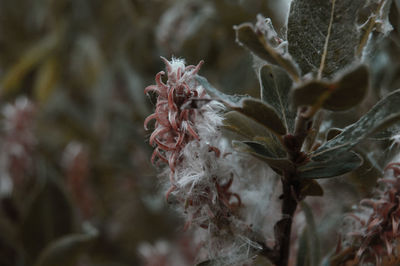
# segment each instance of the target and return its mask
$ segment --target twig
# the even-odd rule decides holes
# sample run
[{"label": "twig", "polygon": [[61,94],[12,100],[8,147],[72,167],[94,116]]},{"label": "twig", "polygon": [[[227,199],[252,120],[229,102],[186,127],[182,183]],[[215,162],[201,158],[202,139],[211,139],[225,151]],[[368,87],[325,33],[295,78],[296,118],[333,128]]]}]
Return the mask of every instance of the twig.
[{"label": "twig", "polygon": [[[282,198],[282,219],[277,222],[274,227],[275,235],[275,245],[273,250],[268,250],[265,254],[273,263],[279,266],[286,266],[288,263],[290,247],[291,229],[294,214],[297,208],[299,201],[301,189],[298,174],[295,166],[294,168],[283,171],[283,176],[281,179],[283,191]],[[284,143],[290,159],[294,165],[298,165],[301,161],[307,157],[300,151],[309,132],[311,125],[310,120],[311,119],[303,115],[306,110],[301,109],[297,116],[294,135],[288,135],[284,137]]]}]

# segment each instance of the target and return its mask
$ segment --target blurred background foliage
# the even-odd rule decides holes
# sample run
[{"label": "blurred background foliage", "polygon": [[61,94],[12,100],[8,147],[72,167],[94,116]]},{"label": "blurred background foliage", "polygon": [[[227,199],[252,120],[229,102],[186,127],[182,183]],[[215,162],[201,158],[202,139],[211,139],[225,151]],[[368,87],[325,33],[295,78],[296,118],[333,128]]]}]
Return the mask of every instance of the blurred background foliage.
[{"label": "blurred background foliage", "polygon": [[1,119],[0,146],[0,266],[45,265],[138,265],[143,264],[137,251],[140,244],[161,239],[173,239],[181,233],[183,226],[177,214],[167,207],[154,168],[150,163],[151,147],[144,141],[150,134],[143,129],[143,121],[153,108],[143,93],[144,87],[154,83],[154,75],[163,68],[159,55],[169,58],[173,55],[185,58],[189,64],[197,64],[202,58],[206,63],[201,71],[217,87],[242,93],[257,94],[258,83],[251,67],[251,56],[235,43],[232,26],[247,21],[254,21],[257,13],[272,18],[278,30],[285,24],[287,1],[223,0],[212,1],[196,0],[181,1],[177,0],[0,0],[0,97]]},{"label": "blurred background foliage", "polygon": [[[278,33],[283,33],[289,1],[275,0],[66,0],[0,0],[0,266],[87,265],[121,266],[130,265],[166,265],[166,260],[145,261],[141,256],[143,252],[151,255],[143,243],[153,243],[161,239],[176,241],[178,251],[184,255],[187,265],[192,265],[195,254],[190,246],[190,239],[182,237],[183,223],[177,213],[166,205],[162,185],[157,178],[155,169],[150,163],[151,148],[146,141],[149,135],[143,128],[143,119],[152,112],[152,104],[142,91],[146,86],[154,83],[154,75],[164,68],[159,56],[185,58],[188,64],[196,64],[201,60],[206,60],[200,72],[216,87],[226,92],[245,93],[258,97],[259,85],[252,67],[253,62],[250,53],[237,45],[232,26],[248,21],[254,22],[258,13],[271,18]],[[356,109],[338,116],[328,113],[331,123],[324,128],[337,127],[341,128],[358,119],[382,95],[400,87],[400,75],[399,0],[393,2],[390,18],[395,31],[384,42],[380,43],[368,61],[372,67],[372,89],[368,98]],[[324,185],[333,188],[327,192],[327,199],[337,199],[336,188],[355,202],[374,186],[377,174],[370,165],[366,165],[357,173],[351,173],[354,181],[350,187],[341,177]],[[385,151],[389,144],[387,135],[375,137],[384,141],[373,144]],[[331,230],[337,222],[328,223],[321,217],[317,222],[325,225]],[[169,251],[161,241],[154,247],[164,253]],[[392,156],[387,151],[378,165],[382,166]],[[359,183],[362,175],[368,175],[369,185]],[[325,228],[319,228],[326,236],[335,239]]]}]

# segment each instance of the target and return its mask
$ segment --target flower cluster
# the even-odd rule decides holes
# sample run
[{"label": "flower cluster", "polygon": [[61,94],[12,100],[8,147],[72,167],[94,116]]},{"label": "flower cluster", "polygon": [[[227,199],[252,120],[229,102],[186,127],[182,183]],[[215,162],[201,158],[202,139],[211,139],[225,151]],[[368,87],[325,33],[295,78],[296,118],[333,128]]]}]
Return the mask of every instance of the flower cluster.
[{"label": "flower cluster", "polygon": [[[154,113],[147,118],[144,123],[146,130],[150,121],[155,120],[154,130],[150,137],[150,144],[155,147],[152,157],[153,162],[163,162],[168,165],[162,173],[160,177],[169,177],[169,183],[170,187],[167,192],[167,200],[175,205],[184,215],[186,219],[185,229],[204,228],[207,236],[203,242],[206,255],[202,259],[218,258],[225,257],[224,261],[242,264],[252,257],[253,252],[260,249],[259,240],[254,240],[254,231],[262,231],[264,236],[270,236],[273,232],[272,228],[273,222],[280,218],[272,216],[276,206],[270,207],[270,198],[275,197],[274,178],[264,178],[272,173],[262,162],[258,162],[248,155],[240,154],[232,149],[230,142],[222,133],[224,105],[211,99],[204,88],[197,82],[196,77],[202,62],[195,66],[185,66],[184,61],[179,59],[166,60],[162,58],[166,66],[166,73],[162,71],[157,74],[155,80],[157,84],[146,87],[145,93],[154,92],[157,96],[157,100]],[[271,211],[271,216],[265,214],[266,210]],[[162,78],[165,74],[167,79],[163,82]],[[266,218],[270,223],[264,223]],[[199,243],[195,238],[194,242]],[[240,191],[240,195],[236,191]]]},{"label": "flower cluster", "polygon": [[353,224],[354,230],[346,234],[351,240],[351,248],[355,253],[355,257],[351,260],[350,265],[358,265],[361,263],[364,265],[369,263],[373,265],[398,265],[400,262],[400,245],[397,244],[400,239],[400,163],[396,162],[387,165],[385,177],[379,180],[382,186],[382,189],[376,191],[376,197],[362,200],[359,212],[349,215],[354,222]]},{"label": "flower cluster", "polygon": [[[166,74],[160,71],[156,76],[156,84],[146,88],[145,92],[155,92],[157,96],[156,111],[145,120],[145,129],[151,120],[155,120],[155,128],[150,137],[150,144],[155,147],[152,157],[153,162],[157,159],[168,164],[168,168],[164,172],[163,176],[169,176],[171,186],[167,193],[167,201],[176,203],[178,208],[185,214],[186,220],[185,229],[192,228],[196,226],[207,230],[209,237],[206,245],[212,246],[207,253],[211,257],[217,256],[223,250],[230,251],[250,231],[249,226],[239,218],[239,211],[243,201],[240,196],[232,191],[241,173],[240,161],[226,139],[222,137],[221,133],[223,105],[216,101],[211,101],[204,88],[196,81],[195,76],[198,72],[202,62],[195,66],[185,66],[184,60],[174,59],[168,61],[162,58],[166,65],[167,75],[167,82],[162,82],[162,76]],[[252,243],[249,239],[246,243]]]},{"label": "flower cluster", "polygon": [[[158,94],[155,113],[146,118],[144,123],[146,130],[148,124],[152,119],[156,120],[155,128],[150,137],[150,144],[156,146],[152,156],[152,163],[157,158],[169,165],[171,187],[167,193],[167,198],[172,191],[180,200],[185,202],[186,210],[191,206],[197,206],[193,216],[199,216],[205,205],[207,216],[214,218],[215,214],[210,206],[220,204],[219,209],[231,209],[235,205],[241,205],[240,197],[236,194],[229,191],[233,181],[233,173],[228,169],[222,166],[221,162],[229,153],[221,154],[221,145],[219,127],[222,123],[222,118],[218,113],[223,107],[220,103],[214,102],[198,108],[192,106],[192,101],[201,99],[205,100],[209,98],[204,88],[196,83],[195,76],[202,65],[202,61],[196,66],[185,66],[184,61],[179,59],[174,59],[170,62],[164,58],[162,59],[166,65],[167,79],[166,84],[161,80],[165,72],[161,71],[155,76],[156,85],[147,86],[144,93],[153,92]],[[231,198],[236,198],[237,202],[233,204],[230,202]],[[224,210],[224,217],[228,216],[228,210]],[[208,227],[204,223],[202,227]],[[191,217],[190,222],[195,218]],[[222,168],[225,172],[221,173]]]},{"label": "flower cluster", "polygon": [[204,90],[193,87],[194,77],[199,70],[203,62],[202,61],[196,66],[192,65],[185,67],[184,60],[174,59],[170,62],[162,57],[162,59],[166,65],[168,79],[166,84],[161,80],[165,72],[161,70],[155,77],[156,85],[152,85],[145,88],[145,93],[154,92],[158,95],[156,106],[155,113],[146,118],[144,125],[146,130],[149,122],[154,119],[156,120],[155,128],[150,137],[150,145],[156,145],[152,157],[152,163],[157,157],[168,164],[173,173],[183,147],[192,139],[199,139],[198,135],[193,128],[193,124],[195,117],[195,110],[191,109],[186,109],[182,110],[182,106],[186,104],[192,98],[201,98],[205,96]]}]

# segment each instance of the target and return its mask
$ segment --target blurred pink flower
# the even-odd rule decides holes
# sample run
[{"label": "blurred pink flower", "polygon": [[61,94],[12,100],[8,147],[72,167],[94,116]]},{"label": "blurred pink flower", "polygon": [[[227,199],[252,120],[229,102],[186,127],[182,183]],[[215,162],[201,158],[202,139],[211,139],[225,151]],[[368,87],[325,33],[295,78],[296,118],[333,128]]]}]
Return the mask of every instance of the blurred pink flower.
[{"label": "blurred pink flower", "polygon": [[[356,247],[355,252],[355,256],[351,263],[373,263],[376,265],[386,265],[395,261],[398,262],[400,247],[398,244],[400,237],[400,163],[395,162],[387,165],[386,170],[386,176],[378,181],[382,184],[382,189],[375,191],[375,197],[362,200],[361,203],[364,207],[357,212],[349,215],[356,221],[354,228],[348,235],[353,243],[350,245]],[[391,175],[390,171],[394,172]]]},{"label": "blurred pink flower", "polygon": [[71,141],[66,147],[63,153],[62,164],[64,168],[67,184],[70,190],[73,197],[82,213],[83,218],[87,219],[91,217],[93,210],[94,197],[90,182],[90,157],[89,150],[81,143],[75,141]]},{"label": "blurred pink flower", "polygon": [[0,189],[1,193],[6,193],[5,184],[9,184],[9,191],[14,186],[21,184],[31,173],[33,165],[32,158],[32,154],[37,141],[34,132],[34,123],[36,111],[35,105],[26,97],[20,97],[12,104],[7,104],[2,111],[3,118],[2,125],[2,134],[1,147],[2,151],[0,155],[0,172],[1,170]]}]

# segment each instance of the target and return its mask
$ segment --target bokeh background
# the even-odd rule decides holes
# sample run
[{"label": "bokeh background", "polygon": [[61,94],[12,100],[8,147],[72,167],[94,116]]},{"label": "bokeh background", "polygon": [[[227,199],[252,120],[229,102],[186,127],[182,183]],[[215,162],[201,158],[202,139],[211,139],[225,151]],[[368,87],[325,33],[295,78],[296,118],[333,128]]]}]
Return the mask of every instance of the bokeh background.
[{"label": "bokeh background", "polygon": [[[282,30],[288,8],[287,1],[277,0],[260,1],[256,0],[70,0],[0,0],[0,252],[0,266],[89,265],[119,266],[132,265],[162,265],[162,260],[150,262],[147,257],[154,248],[161,252],[169,252],[166,241],[176,242],[183,247],[191,245],[183,236],[183,222],[177,213],[166,204],[162,185],[157,178],[157,170],[149,163],[152,150],[147,140],[150,133],[143,129],[143,119],[152,112],[154,99],[143,94],[143,89],[154,82],[154,75],[164,68],[159,56],[185,58],[188,64],[196,64],[203,59],[205,63],[200,73],[218,88],[224,91],[257,95],[258,83],[252,68],[251,55],[236,43],[233,26],[245,22],[255,22],[258,13],[271,18],[278,32]],[[190,265],[195,255],[190,249],[180,252],[185,255],[183,265]]]},{"label": "bokeh background", "polygon": [[[155,99],[142,93],[145,87],[154,83],[154,75],[165,68],[159,56],[185,58],[187,63],[195,65],[201,60],[206,61],[199,73],[224,92],[258,95],[258,82],[252,66],[253,60],[251,54],[236,43],[233,26],[246,22],[255,22],[257,14],[270,17],[278,33],[283,33],[289,0],[36,0],[0,0],[0,266],[64,266],[193,265],[197,249],[184,231],[184,220],[165,201],[165,186],[157,177],[157,169],[149,163],[152,150],[148,143],[149,133],[143,129],[144,118],[152,113]],[[400,87],[399,0],[394,0],[389,19],[395,28],[388,39],[378,43],[367,62],[371,67],[371,92],[360,107],[347,113],[329,114],[332,127],[343,127],[355,121],[383,95]],[[350,179],[339,178],[329,182],[323,187],[331,187],[325,198],[329,204],[341,196],[335,222],[329,224],[322,219],[316,221],[337,230],[341,213],[347,210],[342,204],[356,202],[371,191],[379,175],[371,165],[366,165]],[[399,150],[390,148],[388,133],[374,146],[365,145],[375,150],[380,166],[384,166]],[[330,242],[326,250],[335,245],[335,235],[321,227],[321,234]],[[321,203],[318,197],[313,207]],[[334,212],[328,207],[325,212]]]}]

